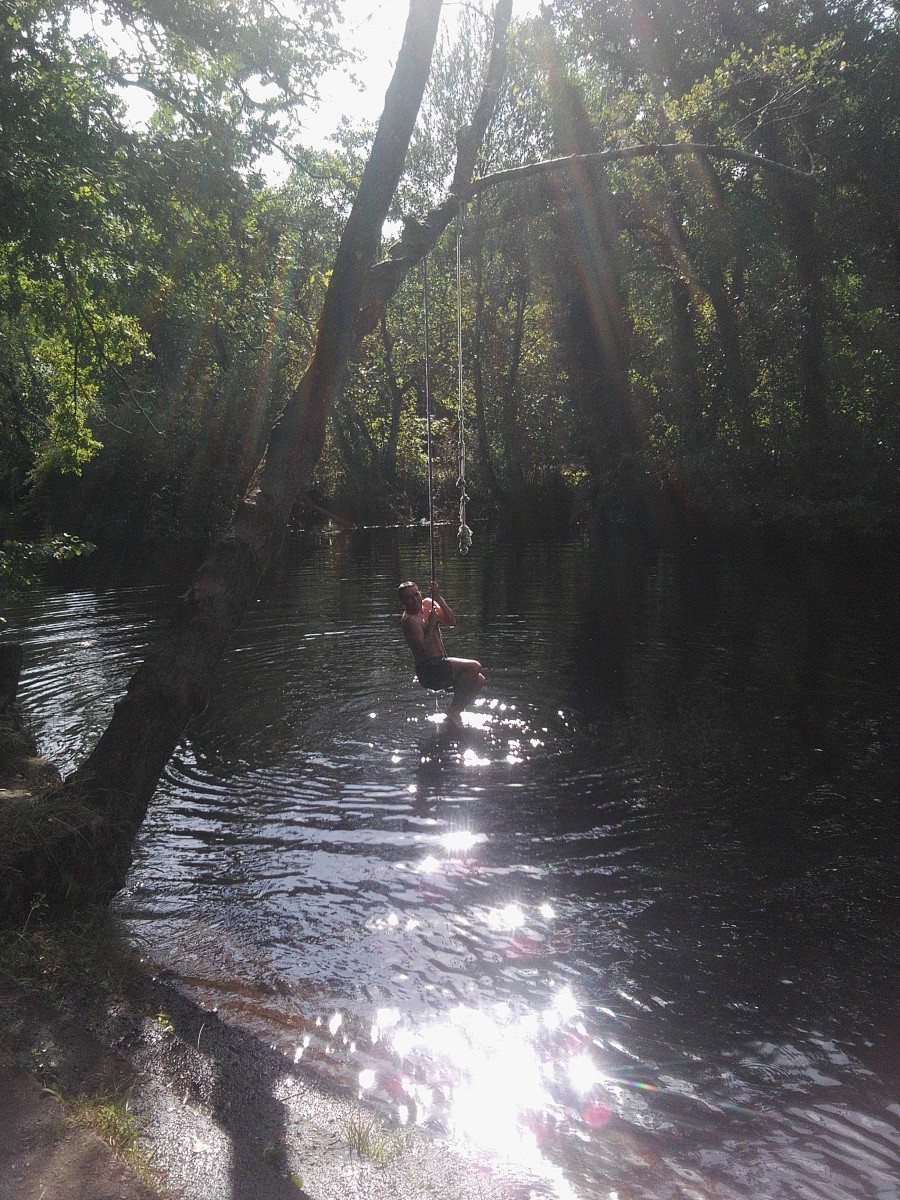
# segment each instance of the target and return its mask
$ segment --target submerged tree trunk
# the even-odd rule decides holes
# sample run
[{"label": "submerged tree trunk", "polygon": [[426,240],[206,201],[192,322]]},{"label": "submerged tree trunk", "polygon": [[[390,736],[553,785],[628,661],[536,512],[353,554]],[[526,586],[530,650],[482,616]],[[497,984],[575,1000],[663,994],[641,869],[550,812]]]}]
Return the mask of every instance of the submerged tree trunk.
[{"label": "submerged tree trunk", "polygon": [[[329,407],[343,386],[351,355],[409,269],[431,248],[439,235],[438,220],[416,247],[405,246],[380,270],[373,266],[386,216],[401,174],[430,69],[442,0],[412,0],[404,37],[371,153],[338,251],[319,323],[316,345],[309,366],[271,432],[264,458],[226,533],[211,550],[177,608],[168,630],[131,680],[97,746],[52,799],[54,811],[68,806],[79,814],[68,830],[54,824],[53,835],[21,852],[16,860],[0,859],[0,905],[8,914],[27,910],[39,893],[53,906],[110,898],[123,884],[131,858],[131,846],[161,774],[189,720],[206,706],[212,674],[230,637],[247,610],[260,579],[276,556],[296,494],[309,480],[322,449]],[[495,16],[495,42],[481,102],[471,128],[460,132],[454,195],[442,205],[452,214],[473,174],[477,153],[496,103],[504,65],[502,48],[512,0],[499,0]]]}]

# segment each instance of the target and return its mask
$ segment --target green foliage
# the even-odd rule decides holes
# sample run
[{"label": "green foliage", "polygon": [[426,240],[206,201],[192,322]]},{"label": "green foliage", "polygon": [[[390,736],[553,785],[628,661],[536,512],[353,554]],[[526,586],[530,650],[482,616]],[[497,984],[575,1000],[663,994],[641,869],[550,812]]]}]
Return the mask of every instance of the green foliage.
[{"label": "green foliage", "polygon": [[70,1097],[58,1091],[53,1092],[68,1111],[70,1119],[75,1125],[89,1130],[117,1152],[132,1166],[142,1164],[141,1176],[146,1181],[153,1178],[140,1155],[141,1125],[131,1110],[129,1095],[104,1092],[98,1094],[80,1093]]},{"label": "green foliage", "polygon": [[[605,441],[609,399],[597,374],[595,423],[584,442],[599,502],[612,507],[625,482],[615,463],[629,457],[653,488],[676,489],[696,510],[740,520],[768,521],[827,537],[829,530],[887,531],[896,516],[897,390],[898,354],[897,222],[886,206],[888,173],[900,167],[900,101],[887,75],[900,47],[896,12],[877,3],[810,6],[788,0],[767,6],[720,6],[701,0],[664,0],[649,10],[614,0],[560,1],[545,7],[572,81],[584,100],[600,147],[693,141],[745,151],[807,171],[815,182],[804,185],[772,170],[695,154],[666,154],[608,167],[622,265],[621,292],[629,327],[630,439],[622,433]],[[550,93],[561,86],[548,70],[543,78]],[[597,325],[599,363],[604,361],[601,326]],[[571,320],[564,310],[558,314],[563,333]]]},{"label": "green foliage", "polygon": [[174,1032],[174,1027],[169,1017],[163,1010],[153,1014],[152,1019],[162,1033],[169,1034]]},{"label": "green foliage", "polygon": [[[97,547],[70,534],[62,533],[38,542],[28,542],[13,540],[4,541],[0,547],[0,603],[8,603],[34,582],[41,567],[52,561],[64,561],[92,553]],[[0,617],[0,625],[4,619]]]},{"label": "green foliage", "polygon": [[[115,1],[87,13],[70,4],[0,4],[0,442],[0,504],[10,506],[27,496],[33,512],[52,526],[72,511],[92,519],[79,522],[99,537],[132,522],[151,537],[178,532],[192,487],[210,476],[210,460],[197,461],[197,442],[209,442],[214,494],[198,513],[197,534],[219,521],[260,443],[262,425],[283,395],[281,354],[304,289],[296,286],[301,227],[290,228],[296,204],[268,193],[251,167],[276,144],[308,171],[318,168],[314,157],[296,148],[297,121],[322,72],[342,56],[334,28],[335,3],[306,0],[294,19],[252,0],[166,4]],[[122,98],[139,93],[153,100],[147,124],[136,126]],[[134,498],[111,523],[101,515],[117,506],[108,481],[121,474],[120,493]],[[306,277],[320,277],[325,267],[317,253]]]},{"label": "green foliage", "polygon": [[[898,327],[896,179],[900,173],[900,104],[894,84],[900,47],[897,13],[874,0],[725,6],[708,0],[555,0],[514,30],[507,81],[478,169],[484,173],[593,145],[604,150],[692,141],[757,155],[810,173],[810,186],[760,166],[701,154],[661,153],[487,189],[466,209],[462,226],[463,405],[470,514],[475,521],[500,511],[532,529],[540,517],[567,522],[577,493],[608,513],[635,512],[651,493],[685,496],[692,509],[757,521],[887,529],[896,514]],[[330,3],[306,2],[293,20],[254,0],[112,1],[88,14],[69,4],[0,2],[0,506],[26,510],[35,527],[74,528],[103,545],[207,537],[226,522],[309,355],[335,247],[371,143],[372,127],[346,125],[330,154],[303,149],[296,135],[301,112],[323,72],[340,57]],[[317,507],[343,520],[418,519],[427,512],[422,285],[413,275],[360,352],[343,397],[337,399],[314,494]],[[422,214],[444,191],[459,127],[472,118],[491,29],[486,4],[465,9],[456,39],[441,46],[391,220]],[[429,257],[435,488],[440,518],[455,519],[459,452],[455,229]],[[295,170],[277,189],[255,172],[275,144],[285,147]],[[138,125],[125,107],[138,89],[152,104]]]}]

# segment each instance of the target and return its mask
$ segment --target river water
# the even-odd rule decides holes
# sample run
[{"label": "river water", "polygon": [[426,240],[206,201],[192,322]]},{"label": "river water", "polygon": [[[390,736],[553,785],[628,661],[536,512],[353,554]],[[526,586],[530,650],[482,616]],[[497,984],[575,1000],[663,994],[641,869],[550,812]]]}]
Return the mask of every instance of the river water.
[{"label": "river water", "polygon": [[[418,529],[366,531],[291,545],[222,663],[209,705],[172,758],[149,813],[119,910],[135,942],[196,999],[254,1030],[321,1075],[360,1090],[396,1117],[466,1143],[472,1156],[528,1180],[531,1197],[766,1200],[895,1200],[900,1194],[897,815],[898,725],[896,593],[884,575],[805,558],[773,565],[756,557],[590,550],[580,543],[512,547],[478,534],[472,554],[460,559],[450,530],[440,553],[442,587],[461,621],[446,637],[449,654],[481,658],[489,681],[460,738],[444,733],[434,696],[418,688],[399,628],[396,583],[407,576],[427,585],[428,533]],[[20,697],[46,753],[67,770],[92,745],[135,666],[167,616],[165,587],[39,589],[12,618],[27,651]]]}]

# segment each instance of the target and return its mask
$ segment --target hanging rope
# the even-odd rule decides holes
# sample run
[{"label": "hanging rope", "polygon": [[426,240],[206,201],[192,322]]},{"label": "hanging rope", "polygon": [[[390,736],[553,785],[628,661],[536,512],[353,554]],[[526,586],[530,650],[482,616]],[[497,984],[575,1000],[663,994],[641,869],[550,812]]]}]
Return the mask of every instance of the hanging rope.
[{"label": "hanging rope", "polygon": [[[436,578],[435,536],[433,489],[432,422],[430,381],[429,322],[429,298],[427,264],[427,255],[423,260],[423,296],[424,318],[424,363],[426,414],[428,490],[429,527],[430,533],[430,577],[433,582]],[[436,599],[432,592],[432,600]]]},{"label": "hanging rope", "polygon": [[462,302],[461,244],[462,240],[462,205],[460,205],[457,221],[456,260],[457,284],[457,338],[458,360],[458,473],[457,486],[459,493],[459,527],[457,535],[460,555],[466,555],[472,546],[472,532],[466,522],[466,505],[467,501],[465,472],[466,468],[465,421],[463,386]]}]

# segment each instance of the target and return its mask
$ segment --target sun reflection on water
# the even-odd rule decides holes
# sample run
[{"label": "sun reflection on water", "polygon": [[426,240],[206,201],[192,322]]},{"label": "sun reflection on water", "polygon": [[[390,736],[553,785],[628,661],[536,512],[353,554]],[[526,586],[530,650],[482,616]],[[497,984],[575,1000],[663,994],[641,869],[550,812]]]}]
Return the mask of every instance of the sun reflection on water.
[{"label": "sun reflection on water", "polygon": [[[553,1179],[555,1194],[560,1198],[575,1195],[543,1154],[542,1143],[550,1133],[575,1119],[587,1131],[604,1126],[610,1115],[603,1071],[595,1056],[596,1048],[581,1022],[582,1012],[570,987],[561,987],[551,994],[543,1010],[517,1010],[507,1001],[484,1008],[461,1004],[430,1020],[418,1020],[394,1007],[379,1008],[371,1025],[370,1040],[397,1064],[393,1079],[382,1070],[378,1081],[381,1092],[392,1100],[399,1120],[446,1132],[474,1149]],[[358,1075],[361,1090],[374,1088],[377,1074],[366,1069]]]},{"label": "sun reflection on water", "polygon": [[472,747],[465,749],[462,756],[462,760],[465,765],[470,767],[475,766],[486,766],[490,765],[490,758],[478,754]]},{"label": "sun reflection on water", "polygon": [[440,843],[449,854],[465,854],[479,844],[487,841],[486,835],[467,830],[457,830],[440,836]]},{"label": "sun reflection on water", "polygon": [[525,925],[525,915],[515,903],[509,903],[501,908],[491,910],[488,915],[488,924],[493,929],[511,931],[521,928]]},{"label": "sun reflection on water", "polygon": [[[615,1078],[606,1076],[601,1058],[603,1043],[589,1035],[581,1005],[571,986],[556,985],[547,978],[545,1003],[521,1000],[490,1003],[459,1003],[443,1012],[383,1006],[357,1034],[352,1050],[353,1074],[360,1097],[386,1105],[401,1125],[418,1126],[448,1135],[488,1159],[539,1175],[557,1200],[568,1200],[576,1196],[553,1161],[552,1147],[576,1125],[585,1138],[594,1136],[609,1122],[615,1103]],[[556,909],[548,899],[533,906],[511,896],[470,911],[469,927],[480,931],[509,960],[541,955],[546,927],[557,919]],[[476,828],[450,829],[429,838],[431,851],[410,866],[418,875],[443,876],[449,886],[458,878],[474,879],[479,870],[479,851],[490,839]],[[376,933],[403,938],[428,925],[391,907],[371,917],[365,926]],[[349,1042],[339,1013],[323,1020],[333,1040],[323,1054],[343,1054],[337,1041]],[[538,918],[539,928],[529,931],[532,918]]]}]

